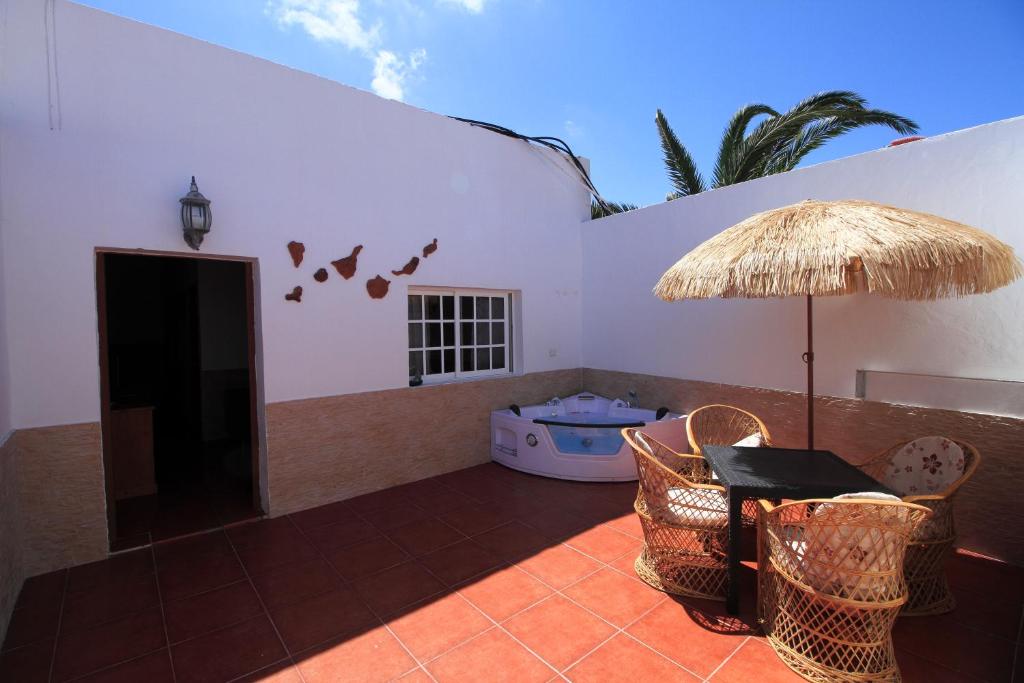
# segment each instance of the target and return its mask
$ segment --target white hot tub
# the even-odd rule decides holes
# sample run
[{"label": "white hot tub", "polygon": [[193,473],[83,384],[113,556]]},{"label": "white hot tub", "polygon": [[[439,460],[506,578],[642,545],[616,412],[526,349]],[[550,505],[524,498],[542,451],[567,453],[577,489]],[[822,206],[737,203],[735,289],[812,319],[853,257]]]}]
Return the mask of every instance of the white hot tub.
[{"label": "white hot tub", "polygon": [[493,411],[491,415],[491,444],[493,460],[508,467],[530,473],[556,478],[586,481],[628,481],[637,479],[634,456],[621,435],[621,428],[636,426],[668,446],[685,451],[685,416],[671,413],[665,407],[656,411],[631,407],[619,398],[613,400],[587,393],[581,393],[563,399],[555,398],[543,405],[525,406]]}]

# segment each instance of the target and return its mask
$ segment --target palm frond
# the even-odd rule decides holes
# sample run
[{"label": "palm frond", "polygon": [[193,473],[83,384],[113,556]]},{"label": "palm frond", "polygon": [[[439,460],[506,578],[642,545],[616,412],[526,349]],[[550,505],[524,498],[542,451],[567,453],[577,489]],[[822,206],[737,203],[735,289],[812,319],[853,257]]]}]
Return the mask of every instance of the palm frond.
[{"label": "palm frond", "polygon": [[720,187],[730,184],[738,160],[738,154],[742,143],[746,135],[746,129],[754,118],[764,115],[771,116],[778,116],[778,112],[765,104],[749,104],[741,107],[734,113],[722,136],[715,168],[713,182],[714,187]]},{"label": "palm frond", "polygon": [[637,209],[637,205],[629,203],[624,203],[612,202],[605,200],[603,206],[593,199],[591,205],[591,218],[596,219],[619,213],[627,212]]},{"label": "palm frond", "polygon": [[705,191],[705,185],[694,160],[684,146],[680,143],[660,109],[658,109],[656,115],[656,123],[662,147],[666,169],[677,194],[681,196],[687,196]]}]

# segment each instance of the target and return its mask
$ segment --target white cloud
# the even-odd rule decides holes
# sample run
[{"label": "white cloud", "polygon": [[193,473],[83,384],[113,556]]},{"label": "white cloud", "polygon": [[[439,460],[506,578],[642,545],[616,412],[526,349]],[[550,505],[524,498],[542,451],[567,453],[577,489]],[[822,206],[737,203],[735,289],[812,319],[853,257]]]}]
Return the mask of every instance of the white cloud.
[{"label": "white cloud", "polygon": [[407,59],[403,60],[394,53],[388,50],[379,50],[375,58],[373,71],[374,75],[371,86],[376,94],[389,99],[402,100],[404,96],[404,86],[407,78],[416,71],[426,58],[426,50],[418,49],[410,53]]},{"label": "white cloud", "polygon": [[486,0],[439,0],[440,4],[455,5],[461,7],[471,13],[478,14],[483,11]]},{"label": "white cloud", "polygon": [[578,124],[572,120],[565,120],[563,127],[568,137],[575,138],[582,137],[585,133],[584,129]]},{"label": "white cloud", "polygon": [[298,25],[316,40],[339,43],[350,49],[368,53],[380,42],[380,23],[367,28],[359,17],[359,0],[279,0],[269,6],[279,25],[286,27]]}]

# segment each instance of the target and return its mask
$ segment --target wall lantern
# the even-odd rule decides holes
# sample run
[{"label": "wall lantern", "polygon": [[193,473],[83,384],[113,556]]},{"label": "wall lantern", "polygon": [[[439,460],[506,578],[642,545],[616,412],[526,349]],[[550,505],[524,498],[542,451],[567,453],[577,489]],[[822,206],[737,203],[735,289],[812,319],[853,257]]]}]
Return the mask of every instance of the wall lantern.
[{"label": "wall lantern", "polygon": [[198,251],[204,237],[210,230],[212,223],[212,216],[210,208],[210,201],[199,192],[194,175],[192,176],[190,190],[187,194],[179,200],[181,204],[181,219],[185,242],[193,249]]}]

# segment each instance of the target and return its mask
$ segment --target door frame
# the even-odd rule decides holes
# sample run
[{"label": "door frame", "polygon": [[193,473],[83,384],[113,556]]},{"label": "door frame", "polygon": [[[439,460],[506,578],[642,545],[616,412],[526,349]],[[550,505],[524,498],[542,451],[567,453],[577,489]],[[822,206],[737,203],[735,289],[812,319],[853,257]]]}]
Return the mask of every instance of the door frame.
[{"label": "door frame", "polygon": [[206,254],[110,247],[95,247],[94,259],[97,301],[101,415],[101,438],[108,532],[108,545],[112,546],[117,539],[116,514],[110,429],[110,394],[108,329],[106,294],[107,290],[105,256],[113,254],[236,262],[244,263],[246,319],[248,355],[250,427],[250,457],[252,469],[252,505],[258,515],[266,514],[268,507],[268,489],[266,479],[265,405],[263,388],[262,345],[259,303],[258,258],[233,255]]}]

